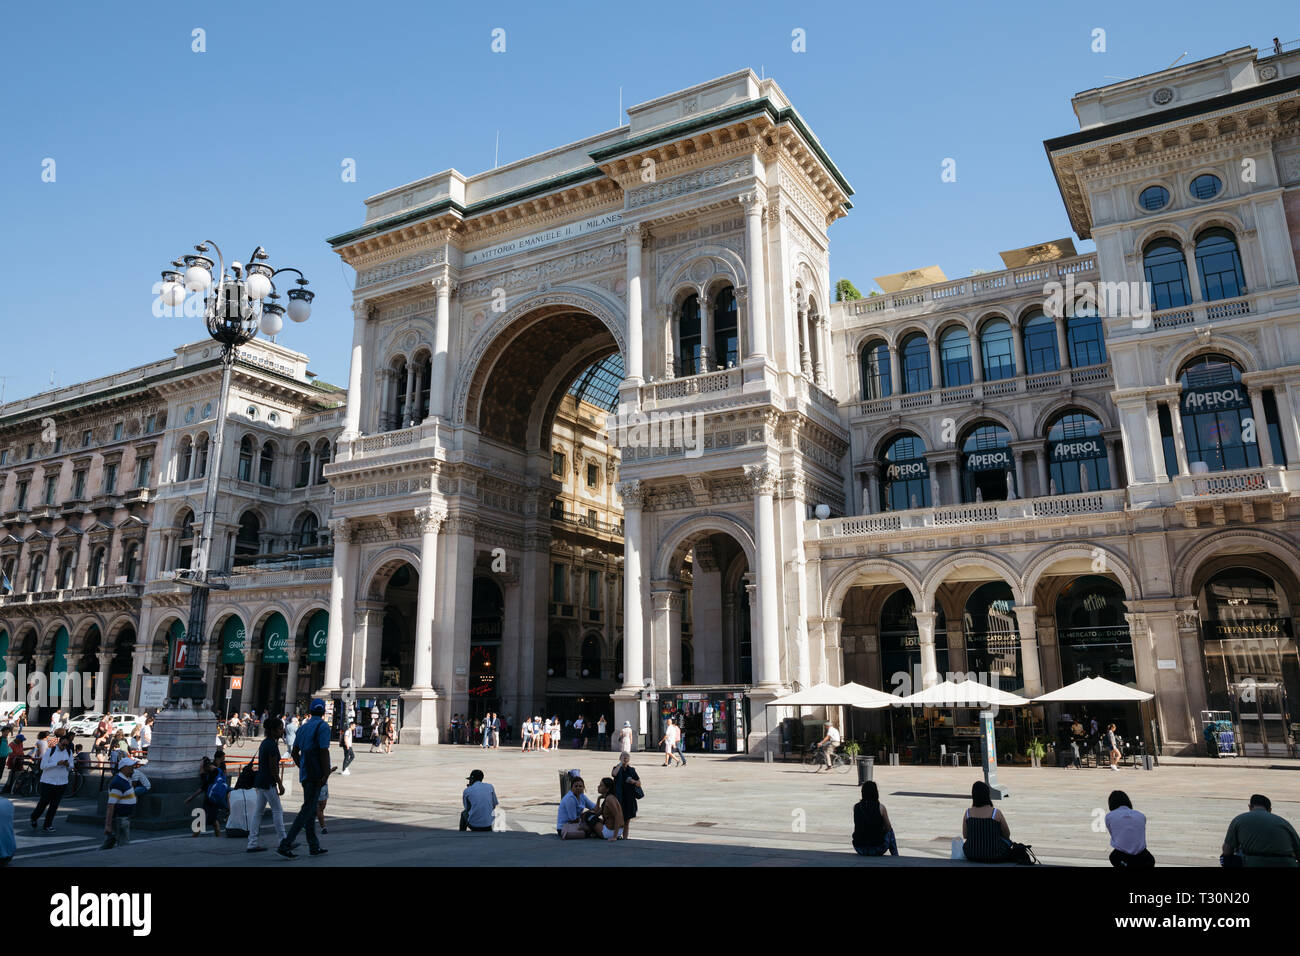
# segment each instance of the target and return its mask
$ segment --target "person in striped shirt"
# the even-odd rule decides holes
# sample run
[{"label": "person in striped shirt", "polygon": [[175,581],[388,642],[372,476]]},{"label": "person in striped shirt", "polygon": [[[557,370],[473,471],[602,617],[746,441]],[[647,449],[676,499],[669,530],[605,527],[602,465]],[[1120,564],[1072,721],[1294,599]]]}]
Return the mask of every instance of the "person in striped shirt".
[{"label": "person in striped shirt", "polygon": [[105,829],[106,839],[99,849],[110,849],[116,846],[127,846],[130,841],[130,825],[137,799],[132,778],[137,762],[135,758],[127,756],[119,760],[117,772],[109,785]]}]

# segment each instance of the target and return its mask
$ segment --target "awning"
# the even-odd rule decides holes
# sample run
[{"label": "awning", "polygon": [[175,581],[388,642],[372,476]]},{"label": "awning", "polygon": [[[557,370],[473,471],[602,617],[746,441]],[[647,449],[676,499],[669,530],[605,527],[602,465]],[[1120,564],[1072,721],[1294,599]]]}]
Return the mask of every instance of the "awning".
[{"label": "awning", "polygon": [[854,706],[856,701],[863,699],[844,687],[835,687],[825,683],[820,683],[812,687],[775,699],[764,706],[768,707],[797,706]]},{"label": "awning", "polygon": [[1029,700],[1014,694],[994,688],[976,681],[967,680],[960,682],[946,681],[898,700],[899,705],[946,707],[1020,706],[1030,704]]},{"label": "awning", "polygon": [[1149,700],[1155,695],[1099,677],[1087,677],[1054,691],[1035,698],[1034,703],[1067,702],[1139,702]]},{"label": "awning", "polygon": [[839,689],[850,694],[854,699],[852,706],[862,709],[881,709],[892,706],[899,706],[901,697],[861,685],[854,682],[848,682]]}]

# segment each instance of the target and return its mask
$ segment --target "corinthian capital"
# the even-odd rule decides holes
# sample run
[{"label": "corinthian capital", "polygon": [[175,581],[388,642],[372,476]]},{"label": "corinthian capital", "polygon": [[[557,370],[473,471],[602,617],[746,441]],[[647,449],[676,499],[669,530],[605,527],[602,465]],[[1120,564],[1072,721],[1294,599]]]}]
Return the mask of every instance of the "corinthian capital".
[{"label": "corinthian capital", "polygon": [[354,319],[359,320],[364,320],[371,317],[376,310],[374,306],[366,300],[356,300],[353,304]]},{"label": "corinthian capital", "polygon": [[446,519],[447,514],[444,509],[436,507],[415,508],[414,514],[417,527],[421,533],[437,533]]},{"label": "corinthian capital", "polygon": [[353,531],[347,518],[331,518],[328,523],[332,541],[336,543],[349,543],[352,541]]},{"label": "corinthian capital", "polygon": [[775,492],[776,484],[776,475],[767,463],[751,465],[746,465],[743,469],[745,481],[748,483],[751,493],[757,495],[770,495]]},{"label": "corinthian capital", "polygon": [[740,203],[745,207],[745,211],[747,215],[758,216],[762,216],[767,204],[766,199],[762,192],[756,189],[741,194],[738,198]]},{"label": "corinthian capital", "polygon": [[617,483],[617,490],[623,501],[624,509],[640,509],[643,505],[646,492],[644,484],[641,480],[629,480]]}]

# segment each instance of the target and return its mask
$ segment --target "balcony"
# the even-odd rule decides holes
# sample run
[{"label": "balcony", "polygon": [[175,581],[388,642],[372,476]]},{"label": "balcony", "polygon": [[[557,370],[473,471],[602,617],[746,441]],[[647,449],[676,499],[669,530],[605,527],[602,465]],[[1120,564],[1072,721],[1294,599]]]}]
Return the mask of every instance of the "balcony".
[{"label": "balcony", "polygon": [[1219,472],[1195,475],[1178,475],[1173,478],[1176,496],[1181,500],[1214,497],[1250,497],[1260,495],[1288,494],[1290,490],[1287,486],[1286,473],[1278,470],[1261,468]]},{"label": "balcony", "polygon": [[898,395],[858,402],[851,406],[852,417],[859,418],[886,415],[921,408],[968,403],[1009,396],[1034,394],[1046,391],[1057,391],[1074,386],[1108,384],[1112,381],[1109,362],[1098,365],[1079,368],[1067,368],[1054,371],[966,385]]},{"label": "balcony", "polygon": [[360,460],[381,458],[395,460],[437,457],[441,447],[437,420],[431,420],[414,426],[386,431],[358,438],[350,442],[340,442],[338,461],[324,466],[324,475],[328,478],[348,469],[342,465]]},{"label": "balcony", "polygon": [[144,585],[137,583],[122,583],[102,586],[36,591],[0,596],[0,608],[38,605],[50,603],[66,603],[80,601],[116,599],[137,599],[143,594]]},{"label": "balcony", "polygon": [[1127,493],[1123,488],[1076,494],[913,509],[870,515],[849,516],[813,522],[818,539],[828,540],[895,533],[903,534],[984,526],[1007,522],[1041,522],[1046,519],[1073,519],[1079,516],[1123,512],[1127,503]]},{"label": "balcony", "polygon": [[602,535],[622,538],[624,531],[622,523],[611,523],[572,513],[551,509],[550,516],[553,522],[581,531],[591,532]]},{"label": "balcony", "polygon": [[680,378],[671,379],[642,386],[640,390],[640,401],[643,407],[652,402],[656,406],[670,405],[677,401],[695,398],[702,395],[716,395],[734,390],[739,393],[743,384],[743,373],[741,368],[731,368]]},{"label": "balcony", "polygon": [[[1184,327],[1252,314],[1258,309],[1252,303],[1252,295],[1238,298],[1199,303],[1176,309],[1168,309],[1152,313],[1151,327],[1160,330]],[[1134,328],[1141,328],[1135,324]]]}]

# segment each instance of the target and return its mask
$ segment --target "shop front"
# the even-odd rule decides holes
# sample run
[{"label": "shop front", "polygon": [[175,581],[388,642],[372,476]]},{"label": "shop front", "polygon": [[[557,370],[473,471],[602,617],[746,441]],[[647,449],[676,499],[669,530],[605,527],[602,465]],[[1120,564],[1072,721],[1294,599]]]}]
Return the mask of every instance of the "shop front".
[{"label": "shop front", "polygon": [[377,696],[359,697],[349,703],[346,699],[341,699],[331,707],[331,716],[337,712],[342,719],[333,722],[333,729],[337,735],[341,735],[348,721],[353,724],[352,738],[354,743],[369,742],[377,731],[382,739],[386,722],[389,717],[394,718],[397,734],[396,742],[400,742],[402,721],[402,698],[396,694],[385,694]]},{"label": "shop front", "polygon": [[687,753],[741,753],[746,751],[746,715],[748,700],[743,687],[717,687],[686,691],[668,689],[659,692],[657,702],[657,717],[653,743],[661,739],[668,720],[672,719],[684,731],[683,748]]}]

